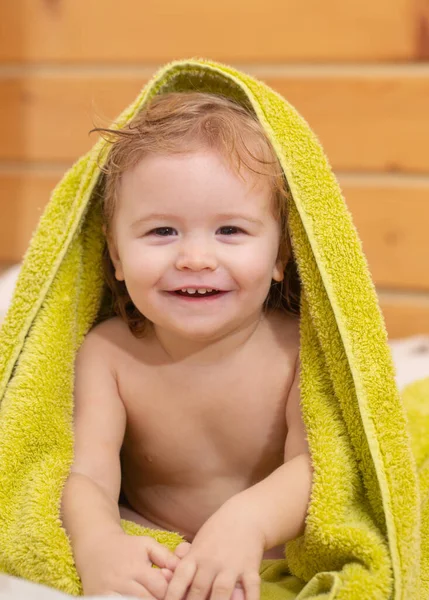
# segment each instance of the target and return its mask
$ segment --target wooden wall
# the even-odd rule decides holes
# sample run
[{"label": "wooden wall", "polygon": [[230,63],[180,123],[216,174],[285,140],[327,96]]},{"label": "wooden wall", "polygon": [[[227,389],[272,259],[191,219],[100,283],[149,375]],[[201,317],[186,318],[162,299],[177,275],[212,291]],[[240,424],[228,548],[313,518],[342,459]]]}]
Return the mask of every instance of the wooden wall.
[{"label": "wooden wall", "polygon": [[217,0],[216,4],[192,0],[158,2],[135,0],[16,0],[0,3],[0,262],[4,265],[21,260],[32,231],[52,189],[67,167],[95,141],[87,134],[94,124],[108,124],[133,98],[161,63],[175,59],[201,56],[229,63],[262,79],[286,97],[308,121],[323,144],[338,178],[362,239],[391,338],[429,331],[429,0],[266,0]]}]

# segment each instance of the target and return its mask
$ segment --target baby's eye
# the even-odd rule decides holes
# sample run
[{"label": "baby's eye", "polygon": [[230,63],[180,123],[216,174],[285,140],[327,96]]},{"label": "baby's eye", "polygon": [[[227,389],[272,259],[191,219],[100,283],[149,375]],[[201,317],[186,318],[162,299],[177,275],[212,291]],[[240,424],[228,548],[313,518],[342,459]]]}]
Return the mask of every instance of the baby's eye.
[{"label": "baby's eye", "polygon": [[218,229],[221,233],[221,235],[231,235],[237,233],[243,233],[245,232],[241,229],[237,227],[233,226],[224,226]]},{"label": "baby's eye", "polygon": [[170,233],[175,231],[173,228],[169,227],[158,227],[148,232],[148,235],[153,234],[163,237],[166,237],[172,234],[173,233]]}]

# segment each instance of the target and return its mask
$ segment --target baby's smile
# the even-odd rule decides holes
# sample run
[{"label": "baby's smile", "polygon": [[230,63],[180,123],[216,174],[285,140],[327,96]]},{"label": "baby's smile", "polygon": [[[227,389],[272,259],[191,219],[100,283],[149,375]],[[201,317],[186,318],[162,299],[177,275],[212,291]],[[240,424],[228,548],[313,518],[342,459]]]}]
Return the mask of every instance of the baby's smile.
[{"label": "baby's smile", "polygon": [[219,298],[224,296],[230,292],[226,291],[207,289],[185,289],[168,292],[171,295],[179,298],[182,300],[195,302],[196,301],[200,302],[203,301],[212,301]]}]

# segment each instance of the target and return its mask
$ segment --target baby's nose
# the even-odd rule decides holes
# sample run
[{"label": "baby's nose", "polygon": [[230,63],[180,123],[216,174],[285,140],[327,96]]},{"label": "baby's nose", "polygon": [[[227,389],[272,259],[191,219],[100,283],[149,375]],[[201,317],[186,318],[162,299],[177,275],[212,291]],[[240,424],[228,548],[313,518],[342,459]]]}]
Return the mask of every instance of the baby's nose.
[{"label": "baby's nose", "polygon": [[179,251],[176,261],[176,267],[181,270],[188,269],[196,271],[207,269],[215,270],[217,266],[217,260],[214,249],[210,243],[204,242],[197,240],[190,241],[192,242],[183,243]]}]

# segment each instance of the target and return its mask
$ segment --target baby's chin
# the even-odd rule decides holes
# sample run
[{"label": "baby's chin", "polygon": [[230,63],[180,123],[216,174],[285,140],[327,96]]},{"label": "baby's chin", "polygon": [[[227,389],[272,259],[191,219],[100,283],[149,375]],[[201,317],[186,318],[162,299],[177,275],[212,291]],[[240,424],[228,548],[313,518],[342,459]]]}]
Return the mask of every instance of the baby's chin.
[{"label": "baby's chin", "polygon": [[[172,339],[176,339],[184,343],[193,343],[204,345],[208,345],[217,342],[233,333],[234,329],[224,328],[209,327],[193,328],[170,328],[162,327],[164,335],[170,335]],[[157,329],[155,325],[155,330]]]},{"label": "baby's chin", "polygon": [[171,337],[172,341],[202,344],[210,344],[245,330],[252,329],[260,321],[263,314],[263,306],[235,306],[221,307],[217,310],[207,310],[207,314],[202,311],[193,312],[191,307],[187,310],[182,312],[173,310],[171,314],[165,311],[146,306],[141,308],[135,304],[147,320],[149,326],[155,333],[159,332],[161,335]]}]

